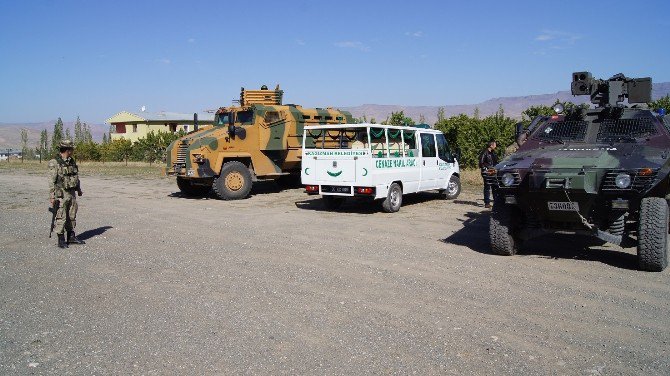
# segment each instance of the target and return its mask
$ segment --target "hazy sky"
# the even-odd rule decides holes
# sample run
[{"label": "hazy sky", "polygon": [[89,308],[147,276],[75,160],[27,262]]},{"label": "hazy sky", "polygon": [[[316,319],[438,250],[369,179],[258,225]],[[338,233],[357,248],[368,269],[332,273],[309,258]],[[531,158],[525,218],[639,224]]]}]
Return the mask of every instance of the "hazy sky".
[{"label": "hazy sky", "polygon": [[546,93],[569,89],[570,72],[589,69],[599,78],[622,72],[631,77],[651,76],[655,82],[670,81],[670,51],[667,45],[670,32],[670,1],[362,1],[34,1],[0,0],[0,122],[35,122],[56,119],[72,120],[78,115],[87,122],[101,122],[121,110],[137,111],[143,104],[152,112],[163,110],[188,113],[226,106],[239,96],[239,87],[256,88],[265,83],[272,89],[278,82],[285,91],[285,102],[313,106],[353,106],[367,103],[414,105],[470,104],[496,97]]}]

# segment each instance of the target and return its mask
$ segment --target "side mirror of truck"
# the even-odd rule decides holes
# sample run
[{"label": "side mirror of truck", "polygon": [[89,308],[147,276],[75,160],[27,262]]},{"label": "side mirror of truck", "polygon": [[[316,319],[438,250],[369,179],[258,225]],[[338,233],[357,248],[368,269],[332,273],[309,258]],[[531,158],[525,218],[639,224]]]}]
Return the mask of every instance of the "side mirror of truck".
[{"label": "side mirror of truck", "polygon": [[231,124],[228,127],[228,133],[231,138],[235,138],[236,129],[235,125]]},{"label": "side mirror of truck", "polygon": [[460,160],[462,155],[462,152],[460,148],[456,148],[452,155],[455,160]]},{"label": "side mirror of truck", "polygon": [[519,138],[519,137],[524,131],[524,124],[521,122],[520,122],[515,125],[515,134],[514,138],[515,140]]}]

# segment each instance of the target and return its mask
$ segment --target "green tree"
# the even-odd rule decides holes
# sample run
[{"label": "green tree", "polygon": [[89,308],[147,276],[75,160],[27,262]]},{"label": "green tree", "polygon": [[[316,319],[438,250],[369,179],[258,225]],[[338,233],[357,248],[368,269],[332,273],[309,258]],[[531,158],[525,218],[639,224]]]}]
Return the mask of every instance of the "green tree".
[{"label": "green tree", "polygon": [[70,130],[71,129],[67,128],[65,130],[65,139],[70,140],[72,140],[72,136],[71,135]]},{"label": "green tree", "polygon": [[88,124],[83,122],[82,127],[81,135],[83,142],[93,142],[93,139],[90,126],[86,125]]},{"label": "green tree", "polygon": [[28,155],[28,133],[27,129],[21,129],[21,137],[22,152],[21,160],[22,158],[22,163]]},{"label": "green tree", "polygon": [[390,116],[385,122],[386,124],[391,125],[401,126],[404,125],[415,125],[415,124],[414,120],[409,117],[404,116],[404,111],[400,111],[398,112],[392,112]]},{"label": "green tree", "polygon": [[439,107],[438,110],[437,117],[437,121],[438,123],[444,120],[445,120],[445,111],[444,107]]},{"label": "green tree", "polygon": [[92,141],[83,141],[78,144],[75,150],[75,156],[77,160],[88,161],[99,161],[101,158],[101,146]]},{"label": "green tree", "polygon": [[666,110],[666,114],[670,109],[670,95],[666,95],[666,96],[660,98],[655,101],[653,101],[648,104],[651,109],[655,111],[662,109]]},{"label": "green tree", "polygon": [[59,117],[54,125],[54,130],[52,135],[51,146],[51,154],[54,158],[58,152],[60,143],[63,139],[63,130],[64,126],[61,118]]},{"label": "green tree", "polygon": [[74,141],[77,145],[83,142],[84,140],[82,130],[82,124],[80,120],[79,116],[78,116],[75,122],[74,127]]},{"label": "green tree", "polygon": [[435,128],[441,130],[445,135],[452,150],[457,148],[461,149],[461,159],[459,162],[462,167],[471,168],[476,168],[478,164],[478,159],[479,155],[486,145],[488,141],[495,139],[499,145],[498,152],[502,153],[505,147],[514,141],[514,130],[515,120],[505,116],[504,111],[501,106],[496,113],[490,116],[483,118],[472,117],[462,114],[444,119],[436,123]]},{"label": "green tree", "polygon": [[38,149],[38,153],[40,156],[40,164],[41,162],[43,157],[47,157],[45,156],[50,153],[48,149],[48,131],[45,129],[41,131],[40,136],[40,144]]}]

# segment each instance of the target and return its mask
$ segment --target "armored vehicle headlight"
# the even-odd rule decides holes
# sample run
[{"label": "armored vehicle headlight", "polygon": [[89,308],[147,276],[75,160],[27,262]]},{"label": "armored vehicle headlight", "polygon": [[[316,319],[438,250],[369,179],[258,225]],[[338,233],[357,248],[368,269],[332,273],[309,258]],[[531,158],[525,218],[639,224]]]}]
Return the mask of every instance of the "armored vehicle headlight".
[{"label": "armored vehicle headlight", "polygon": [[509,187],[510,186],[514,184],[515,180],[515,179],[514,175],[508,172],[507,172],[502,175],[501,179],[503,186]]},{"label": "armored vehicle headlight", "polygon": [[616,176],[615,180],[615,184],[618,188],[623,189],[624,189],[628,188],[631,184],[631,179],[630,175],[625,173],[621,173]]}]

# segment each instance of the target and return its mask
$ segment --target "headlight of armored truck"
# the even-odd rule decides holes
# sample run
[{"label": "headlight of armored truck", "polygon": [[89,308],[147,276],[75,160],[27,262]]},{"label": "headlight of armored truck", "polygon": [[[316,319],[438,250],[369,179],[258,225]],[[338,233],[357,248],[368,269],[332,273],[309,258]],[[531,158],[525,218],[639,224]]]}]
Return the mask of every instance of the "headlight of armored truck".
[{"label": "headlight of armored truck", "polygon": [[616,176],[615,180],[615,184],[618,188],[623,189],[624,189],[628,188],[631,184],[631,176],[625,173],[621,173]]},{"label": "headlight of armored truck", "polygon": [[508,187],[514,184],[515,179],[513,174],[507,172],[503,174],[501,178],[503,186]]}]

